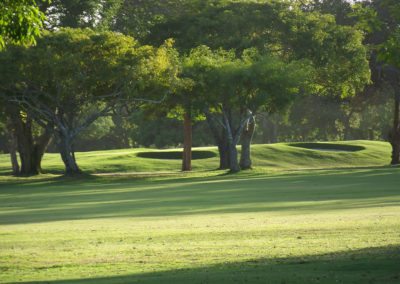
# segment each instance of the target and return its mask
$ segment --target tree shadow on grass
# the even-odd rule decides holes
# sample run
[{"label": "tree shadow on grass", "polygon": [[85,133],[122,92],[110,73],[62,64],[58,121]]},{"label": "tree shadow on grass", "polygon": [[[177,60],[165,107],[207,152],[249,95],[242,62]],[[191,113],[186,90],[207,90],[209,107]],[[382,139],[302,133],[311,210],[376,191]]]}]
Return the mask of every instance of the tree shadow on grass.
[{"label": "tree shadow on grass", "polygon": [[171,178],[158,180],[117,178],[107,179],[96,177],[85,178],[81,180],[61,178],[54,180],[20,184],[11,184],[6,188],[0,189],[0,224],[18,224],[42,222],[101,218],[175,216],[199,214],[243,213],[250,212],[311,213],[319,211],[392,206],[400,206],[400,177],[398,169],[326,172],[305,174],[300,173],[271,176],[240,176]]},{"label": "tree shadow on grass", "polygon": [[[326,284],[333,283],[383,283],[387,284],[394,283],[400,283],[400,246],[387,246],[376,248],[370,248],[318,255],[299,257],[273,258],[273,259],[264,258],[232,263],[223,263],[207,266],[192,268],[113,276],[71,279],[63,280],[51,280],[31,283],[50,283],[55,284],[74,283],[94,284],[101,283],[141,283],[145,284],[162,283],[277,283],[322,283]],[[83,266],[80,271],[85,271]],[[138,266],[135,262],[132,266]]]}]

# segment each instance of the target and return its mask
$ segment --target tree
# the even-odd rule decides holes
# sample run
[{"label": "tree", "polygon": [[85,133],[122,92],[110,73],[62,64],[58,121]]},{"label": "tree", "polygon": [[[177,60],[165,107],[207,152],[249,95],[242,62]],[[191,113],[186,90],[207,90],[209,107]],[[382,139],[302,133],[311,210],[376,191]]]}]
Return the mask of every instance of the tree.
[{"label": "tree", "polygon": [[398,83],[400,79],[400,26],[399,28],[400,20],[400,15],[398,14],[400,11],[400,4],[393,6],[389,6],[389,8],[395,9],[397,17],[398,15],[397,21],[398,25],[397,26],[383,43],[379,47],[378,55],[378,59],[387,64],[385,67],[387,70],[385,75],[386,79],[390,81],[393,89],[394,95],[393,127],[389,135],[389,141],[392,147],[392,155],[391,164],[396,165],[400,164],[400,87]]},{"label": "tree", "polygon": [[[0,52],[0,93],[2,93],[0,99],[5,108],[3,109],[7,123],[8,135],[11,142],[9,147],[10,151],[13,171],[15,175],[19,174],[24,175],[34,175],[41,172],[41,163],[42,157],[52,137],[53,123],[51,122],[43,124],[43,127],[39,127],[34,121],[34,117],[32,111],[25,111],[15,102],[10,100],[11,96],[16,94],[15,84],[23,79],[21,66],[17,62],[25,57],[21,52],[24,48],[13,46],[9,46],[6,51]],[[21,166],[18,165],[18,160],[15,151],[18,151],[21,162]]]},{"label": "tree", "polygon": [[[359,92],[369,80],[370,75],[367,58],[366,49],[362,44],[362,34],[350,27],[336,25],[334,17],[307,10],[302,10],[297,4],[284,1],[246,2],[234,2],[217,1],[212,5],[208,5],[192,10],[188,13],[179,15],[154,26],[151,33],[147,39],[148,42],[156,43],[170,37],[176,39],[177,48],[183,52],[187,52],[195,46],[204,44],[214,49],[222,48],[227,50],[232,49],[236,55],[240,55],[245,49],[256,48],[261,54],[268,54],[284,62],[289,63],[293,61],[308,60],[315,71],[313,77],[310,88],[314,94],[342,97],[352,96]],[[251,123],[246,126],[246,134],[242,138],[251,137],[255,126]],[[228,139],[223,135],[215,135],[218,145],[227,144],[217,141]],[[227,163],[221,163],[221,167],[226,167]]]},{"label": "tree", "polygon": [[399,26],[400,20],[400,4],[395,0],[375,0],[371,1],[364,1],[355,6],[355,10],[353,16],[357,21],[357,25],[361,27],[366,35],[365,43],[371,48],[370,64],[372,71],[372,76],[373,84],[370,89],[377,92],[388,91],[394,94],[394,107],[392,128],[389,134],[389,141],[392,147],[391,164],[396,165],[400,164],[400,88],[398,83],[400,79],[400,55],[399,51],[400,41],[400,30]]},{"label": "tree", "polygon": [[[215,94],[215,89],[220,82],[217,81],[217,77],[215,77],[215,70],[227,62],[234,60],[234,54],[231,52],[227,52],[222,50],[213,52],[206,46],[201,46],[191,50],[189,54],[183,58],[183,68],[181,76],[192,83],[191,87],[186,89],[184,95],[180,99],[181,105],[185,105],[187,110],[189,107],[191,111],[198,112],[205,112],[207,120],[211,126],[214,126],[209,109],[211,104],[214,103],[213,98]],[[223,169],[228,168],[226,153],[226,139],[222,139],[223,133],[218,133],[220,129],[211,127],[212,132],[217,144],[220,154],[220,168]]]},{"label": "tree", "polygon": [[[257,56],[254,58],[248,58],[245,51],[241,58],[241,62],[238,62],[239,68],[232,70],[224,70],[224,83],[225,93],[222,89],[218,92],[222,95],[221,113],[222,115],[221,124],[225,130],[228,144],[230,172],[235,172],[241,169],[250,169],[252,165],[250,153],[250,148],[255,128],[255,116],[260,111],[266,111],[270,113],[280,110],[286,106],[293,100],[294,96],[300,94],[311,78],[311,67],[305,62],[294,61],[287,63],[271,55]],[[241,140],[241,154],[240,163],[238,164],[237,159],[236,146]]]},{"label": "tree", "polygon": [[97,33],[90,30],[65,29],[57,32],[47,33],[38,42],[36,47],[22,49],[21,53],[25,55],[20,59],[14,58],[22,73],[19,81],[10,82],[8,89],[13,91],[12,95],[8,94],[10,100],[17,102],[28,111],[34,114],[35,121],[40,124],[53,123],[60,153],[68,174],[80,173],[74,154],[73,143],[77,136],[99,117],[110,115],[113,109],[119,107],[127,107],[138,102],[149,102],[161,100],[168,92],[172,82],[176,77],[176,69],[170,56],[171,44],[167,43],[158,49],[148,46],[141,46],[132,38],[111,32]]},{"label": "tree", "polygon": [[267,109],[271,111],[282,108],[291,100],[291,96],[299,92],[299,88],[302,84],[306,85],[310,75],[310,69],[306,62],[295,62],[287,63],[270,55],[261,55],[255,50],[245,50],[241,57],[237,57],[233,51],[218,50],[214,52],[207,47],[201,46],[192,50],[187,60],[184,75],[193,80],[194,84],[192,91],[193,97],[201,98],[203,102],[203,108],[213,134],[216,140],[220,153],[220,168],[228,167],[232,173],[240,170],[236,147],[242,137],[242,168],[251,168],[250,147],[253,132],[249,128],[254,127],[255,121],[254,115],[261,109]]},{"label": "tree", "polygon": [[[37,174],[40,170],[41,151],[47,146],[38,144],[48,144],[50,137],[47,135],[42,136],[37,140],[34,138],[31,121],[28,114],[24,121],[21,116],[20,109],[14,104],[8,104],[6,108],[8,115],[6,118],[9,140],[9,147],[12,165],[13,174]],[[36,37],[40,35],[41,28],[45,19],[44,13],[42,13],[34,0],[5,0],[0,3],[0,52],[6,45],[13,44],[32,44],[36,43]],[[22,164],[20,169],[16,152],[19,149]]]},{"label": "tree", "polygon": [[8,43],[21,44],[30,44],[35,43],[35,39],[40,33],[45,17],[38,7],[35,0],[4,0],[0,2],[0,50],[4,48]]},{"label": "tree", "polygon": [[6,137],[6,142],[3,144],[7,144],[7,150],[9,151],[12,168],[12,174],[17,176],[20,172],[20,167],[17,154],[18,149],[17,146],[17,140],[14,131],[12,130],[13,126],[12,127],[12,122],[8,117],[3,114],[5,114],[4,107],[6,106],[4,106],[0,108],[0,132],[1,136]]}]

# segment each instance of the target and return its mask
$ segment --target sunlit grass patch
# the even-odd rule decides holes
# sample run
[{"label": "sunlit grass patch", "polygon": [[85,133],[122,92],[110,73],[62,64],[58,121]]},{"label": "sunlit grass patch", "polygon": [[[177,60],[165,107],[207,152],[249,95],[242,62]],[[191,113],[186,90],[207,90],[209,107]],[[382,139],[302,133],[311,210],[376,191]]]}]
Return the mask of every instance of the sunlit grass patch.
[{"label": "sunlit grass patch", "polygon": [[264,173],[256,171],[230,175],[199,173],[191,175],[174,175],[161,177],[95,176],[73,179],[50,176],[25,180],[19,183],[3,181],[0,185],[0,256],[1,282],[17,282],[40,281],[55,283],[245,283],[399,283],[400,243],[400,168],[378,168],[373,169],[352,169]]}]

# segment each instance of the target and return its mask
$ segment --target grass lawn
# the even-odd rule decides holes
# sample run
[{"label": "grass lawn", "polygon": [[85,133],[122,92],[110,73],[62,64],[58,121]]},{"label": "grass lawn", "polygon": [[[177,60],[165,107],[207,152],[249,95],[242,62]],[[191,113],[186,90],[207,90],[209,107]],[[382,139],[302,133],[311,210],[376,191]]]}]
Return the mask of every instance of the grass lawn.
[{"label": "grass lawn", "polygon": [[[386,143],[355,141],[346,144],[363,147],[353,152],[321,151],[285,144],[255,146],[253,151],[255,170],[227,176],[223,171],[205,171],[218,165],[218,159],[208,154],[194,161],[196,171],[191,174],[178,173],[180,161],[163,153],[160,160],[151,155],[137,153],[157,151],[142,149],[79,153],[78,160],[84,170],[91,173],[130,172],[140,169],[145,175],[94,175],[75,179],[60,177],[56,172],[62,169],[57,155],[47,155],[43,165],[48,174],[37,177],[15,179],[7,176],[9,158],[0,154],[0,282],[91,283],[400,283],[400,168],[386,167],[390,150]],[[202,151],[216,152],[214,148],[203,148]]]}]

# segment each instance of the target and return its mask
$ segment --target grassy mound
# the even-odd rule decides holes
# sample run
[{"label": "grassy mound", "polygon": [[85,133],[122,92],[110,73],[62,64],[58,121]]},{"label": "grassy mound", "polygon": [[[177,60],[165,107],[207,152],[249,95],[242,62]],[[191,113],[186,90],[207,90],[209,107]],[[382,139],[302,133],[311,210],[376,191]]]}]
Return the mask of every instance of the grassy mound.
[{"label": "grassy mound", "polygon": [[[252,146],[252,158],[255,169],[262,171],[298,170],[307,169],[320,169],[358,167],[383,166],[389,164],[391,150],[389,144],[385,142],[367,141],[347,141],[334,143],[335,147],[363,148],[363,150],[350,152],[322,151],[315,151],[301,147],[293,147],[293,144],[282,143]],[[149,172],[179,172],[181,168],[180,150],[167,150],[161,151],[138,148],[133,149],[126,149],[86,152],[76,153],[77,161],[82,170],[88,173]],[[195,159],[192,164],[194,171],[207,171],[216,169],[219,165],[218,152],[216,147],[194,148],[194,155]],[[64,168],[59,154],[46,153],[42,165],[44,172],[49,173],[62,173]],[[0,174],[10,174],[10,156],[2,154],[0,158]]]},{"label": "grassy mound", "polygon": [[267,145],[254,145],[252,151],[253,162],[256,168],[258,168],[269,171],[292,170],[317,169],[347,168],[356,167],[373,167],[389,165],[391,149],[389,143],[372,141],[346,141],[334,143],[337,147],[355,147],[364,149],[359,151],[316,151],[301,147],[293,147],[291,142],[287,144],[282,143]]},{"label": "grassy mound", "polygon": [[[147,152],[139,152],[137,153],[137,157],[142,158],[161,159],[174,160],[178,159],[182,159],[182,151],[151,151]],[[212,151],[198,150],[193,150],[192,153],[192,160],[195,160],[204,159],[216,157],[217,155],[216,153]]]}]

